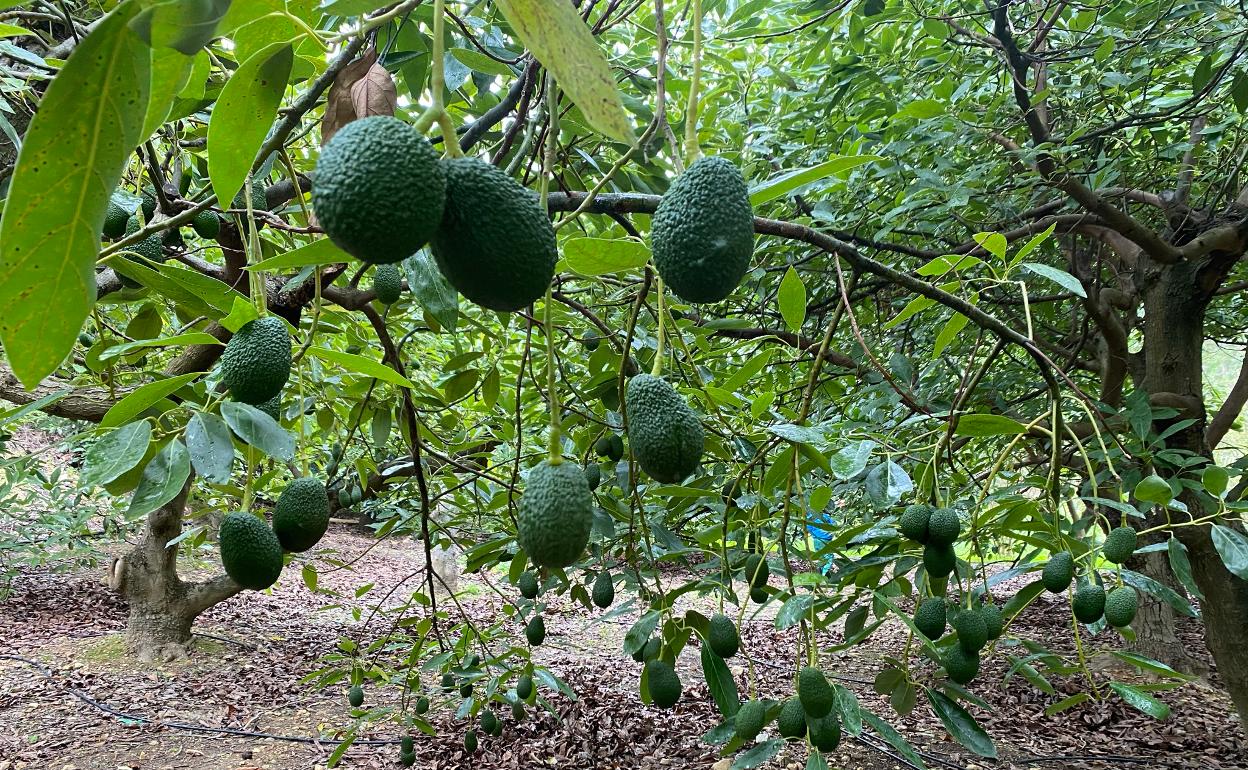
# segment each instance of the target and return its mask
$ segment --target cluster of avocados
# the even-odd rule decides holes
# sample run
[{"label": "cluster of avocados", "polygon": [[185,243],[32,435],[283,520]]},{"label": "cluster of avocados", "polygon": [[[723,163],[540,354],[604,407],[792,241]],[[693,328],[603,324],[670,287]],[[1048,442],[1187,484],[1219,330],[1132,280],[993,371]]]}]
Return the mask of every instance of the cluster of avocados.
[{"label": "cluster of avocados", "polygon": [[946,579],[956,568],[956,555],[954,544],[961,533],[961,523],[955,510],[948,508],[937,508],[924,504],[915,504],[907,507],[901,515],[898,526],[905,537],[924,546],[923,564],[929,576],[938,580]]},{"label": "cluster of avocados", "polygon": [[329,238],[344,251],[368,263],[383,265],[401,262],[429,244],[436,263],[447,281],[463,296],[482,307],[502,312],[517,311],[543,296],[553,277],[557,256],[555,233],[537,195],[489,163],[473,158],[440,159],[430,144],[414,127],[393,116],[370,116],[347,124],[323,147],[316,165],[312,199],[317,218]]},{"label": "cluster of avocados", "polygon": [[299,477],[290,482],[279,496],[274,508],[271,527],[262,519],[248,512],[232,512],[221,522],[218,539],[222,562],[227,574],[242,587],[253,590],[263,590],[275,584],[284,566],[284,553],[304,552],[316,545],[327,531],[329,520],[329,506],[325,487],[317,478]]},{"label": "cluster of avocados", "polygon": [[753,699],[741,705],[734,719],[734,730],[737,737],[744,741],[752,741],[774,717],[777,721],[777,728],[783,738],[793,740],[809,738],[811,745],[822,752],[832,751],[840,744],[842,728],[834,711],[836,696],[833,688],[822,671],[814,666],[806,666],[799,671],[797,682],[797,694],[785,700],[777,711],[773,706],[773,701]]},{"label": "cluster of avocados", "polygon": [[[1071,602],[1072,613],[1080,623],[1093,624],[1104,618],[1107,624],[1116,628],[1125,628],[1131,624],[1138,610],[1138,596],[1134,588],[1121,583],[1107,592],[1094,571],[1076,582],[1075,559],[1070,551],[1053,553],[1043,569],[1040,580],[1050,593],[1065,593],[1072,583],[1076,583]],[[1134,528],[1124,525],[1110,530],[1102,546],[1102,554],[1107,561],[1120,566],[1130,558],[1137,546],[1137,534]]]}]

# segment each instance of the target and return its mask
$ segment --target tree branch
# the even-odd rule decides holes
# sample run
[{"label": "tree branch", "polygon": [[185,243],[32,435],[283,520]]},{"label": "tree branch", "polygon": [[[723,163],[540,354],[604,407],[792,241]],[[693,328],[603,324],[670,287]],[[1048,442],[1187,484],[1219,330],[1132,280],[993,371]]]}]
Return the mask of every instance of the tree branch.
[{"label": "tree branch", "polygon": [[1248,349],[1246,349],[1240,371],[1234,384],[1223,403],[1209,422],[1206,432],[1206,443],[1210,450],[1215,449],[1221,442],[1235,420],[1239,416],[1248,400]]}]

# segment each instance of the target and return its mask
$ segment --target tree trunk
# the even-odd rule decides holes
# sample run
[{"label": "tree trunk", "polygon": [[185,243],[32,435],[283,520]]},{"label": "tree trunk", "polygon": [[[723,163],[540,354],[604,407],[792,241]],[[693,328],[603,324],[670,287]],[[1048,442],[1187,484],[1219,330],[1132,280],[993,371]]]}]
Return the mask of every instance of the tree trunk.
[{"label": "tree trunk", "polygon": [[185,656],[189,652],[192,625],[196,617],[209,607],[238,593],[242,588],[224,575],[202,583],[186,583],[179,578],[176,568],[178,547],[167,545],[181,533],[183,513],[191,483],[189,479],[187,484],[174,500],[149,514],[145,533],[140,542],[114,565],[113,586],[129,604],[129,616],[126,633],[127,645],[140,660],[146,662],[164,662]]},{"label": "tree trunk", "polygon": [[[1206,417],[1202,387],[1203,319],[1208,300],[1221,279],[1213,273],[1232,263],[1216,255],[1212,261],[1182,261],[1165,267],[1149,263],[1144,266],[1144,320],[1145,387],[1153,404],[1179,407],[1180,415],[1158,424],[1159,430],[1174,420],[1193,419],[1192,425],[1167,437],[1167,447],[1186,450],[1213,461],[1206,439]],[[1213,657],[1219,675],[1235,705],[1242,722],[1248,726],[1248,645],[1243,644],[1244,629],[1248,628],[1248,583],[1229,573],[1213,546],[1209,526],[1182,526],[1174,532],[1187,548],[1194,579],[1205,597],[1201,605],[1206,644]],[[1158,644],[1157,635],[1166,633],[1165,622],[1141,624],[1137,631],[1142,644]],[[1180,497],[1193,517],[1204,515],[1202,498],[1187,490]],[[1176,524],[1187,518],[1172,512]],[[1164,518],[1155,510],[1149,520]],[[1173,615],[1167,629],[1173,635]]]}]

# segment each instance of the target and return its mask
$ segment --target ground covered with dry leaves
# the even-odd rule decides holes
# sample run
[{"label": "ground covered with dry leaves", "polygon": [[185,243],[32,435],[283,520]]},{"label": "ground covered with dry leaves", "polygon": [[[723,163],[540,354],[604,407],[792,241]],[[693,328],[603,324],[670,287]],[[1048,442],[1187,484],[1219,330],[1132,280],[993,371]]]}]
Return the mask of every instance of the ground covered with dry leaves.
[{"label": "ground covered with dry leaves", "polygon": [[[323,768],[337,740],[353,724],[342,685],[322,691],[300,681],[344,637],[366,642],[386,630],[355,621],[350,604],[309,592],[293,565],[272,592],[248,592],[210,610],[198,623],[198,646],[192,658],[158,667],[138,665],[124,652],[125,609],[95,573],[54,574],[40,570],[21,575],[0,607],[0,656],[20,656],[37,662],[49,675],[12,657],[0,657],[0,770],[239,770]],[[921,752],[930,768],[1248,768],[1248,744],[1214,671],[1209,678],[1160,695],[1173,709],[1167,721],[1154,721],[1116,700],[1089,702],[1049,718],[1045,707],[1087,686],[1082,679],[1053,677],[1056,695],[1041,693],[1017,675],[1002,683],[1008,664],[1000,654],[989,658],[971,689],[992,708],[970,707],[997,744],[1000,762],[982,760],[950,740],[922,697],[907,717],[897,717],[871,686],[883,656],[900,653],[905,639],[901,625],[889,623],[864,644],[825,658],[823,664],[871,710],[886,717]],[[719,721],[692,648],[679,661],[686,694],[673,712],[644,707],[636,691],[641,667],[621,652],[622,639],[637,612],[605,617],[560,598],[546,609],[548,636],[537,657],[578,692],[576,700],[544,691],[554,710],[514,723],[505,709],[502,737],[483,737],[479,751],[468,757],[461,744],[466,725],[452,718],[460,698],[436,695],[432,713],[438,737],[416,736],[417,768],[727,768],[715,749],[699,738]],[[377,543],[359,530],[337,525],[311,559],[361,557],[353,571],[327,572],[320,582],[351,597],[359,584],[393,585],[422,566],[420,544],[401,538]],[[773,606],[747,616],[742,638],[762,697],[790,696],[796,631],[775,631]],[[1073,654],[1066,604],[1044,595],[1012,629],[1012,634]],[[339,766],[345,768],[398,768],[397,728],[385,724],[366,730]],[[847,738],[828,763],[839,768],[908,768],[886,749],[879,736],[867,731],[860,739]],[[460,578],[460,605],[477,621],[489,624],[501,616],[502,599],[491,590],[472,590],[485,578],[498,585],[498,573]],[[1114,649],[1119,637],[1105,632],[1089,643],[1100,677],[1143,682],[1138,672],[1114,667],[1111,657],[1096,651]],[[804,768],[805,752],[788,748],[764,767]],[[747,660],[741,655],[731,661],[740,691],[747,692]],[[399,693],[372,688],[369,706],[394,705]],[[1197,625],[1182,629],[1189,650],[1204,653]],[[366,609],[373,595],[353,601]],[[839,641],[835,628],[822,641]]]}]

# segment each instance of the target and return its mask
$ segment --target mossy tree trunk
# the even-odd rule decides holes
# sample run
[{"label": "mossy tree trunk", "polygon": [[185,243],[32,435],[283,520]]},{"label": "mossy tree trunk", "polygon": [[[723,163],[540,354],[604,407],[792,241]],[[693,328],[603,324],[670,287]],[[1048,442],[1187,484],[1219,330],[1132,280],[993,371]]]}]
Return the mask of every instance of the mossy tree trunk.
[{"label": "mossy tree trunk", "polygon": [[175,499],[149,514],[143,538],[116,565],[112,583],[129,605],[126,641],[130,650],[145,662],[162,662],[185,656],[189,651],[194,620],[206,609],[237,594],[242,589],[225,574],[197,584],[184,581],[177,574],[178,544],[168,545],[182,532],[182,519],[191,482],[187,484]]}]

